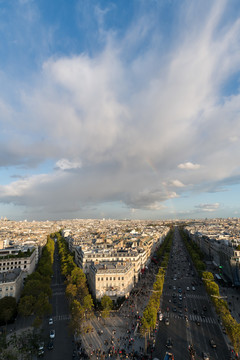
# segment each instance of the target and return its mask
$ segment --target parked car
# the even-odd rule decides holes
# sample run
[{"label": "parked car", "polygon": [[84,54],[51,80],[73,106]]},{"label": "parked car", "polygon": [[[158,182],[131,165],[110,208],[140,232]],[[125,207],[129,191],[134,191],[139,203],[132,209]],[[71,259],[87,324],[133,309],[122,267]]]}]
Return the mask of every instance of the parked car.
[{"label": "parked car", "polygon": [[53,339],[55,338],[55,330],[51,329],[53,330],[50,330],[50,338]]},{"label": "parked car", "polygon": [[205,360],[209,360],[209,356],[206,352],[202,352],[202,359]]},{"label": "parked car", "polygon": [[38,356],[40,357],[44,356],[44,342],[40,342],[38,348]]},{"label": "parked car", "polygon": [[52,350],[54,345],[52,340],[50,340],[47,347],[48,347],[48,350]]},{"label": "parked car", "polygon": [[166,347],[169,349],[172,348],[173,344],[173,342],[171,338],[168,338],[166,343]]},{"label": "parked car", "polygon": [[211,338],[209,341],[210,344],[212,348],[216,348],[216,344],[214,340]]},{"label": "parked car", "polygon": [[53,318],[49,318],[49,325],[53,325]]}]

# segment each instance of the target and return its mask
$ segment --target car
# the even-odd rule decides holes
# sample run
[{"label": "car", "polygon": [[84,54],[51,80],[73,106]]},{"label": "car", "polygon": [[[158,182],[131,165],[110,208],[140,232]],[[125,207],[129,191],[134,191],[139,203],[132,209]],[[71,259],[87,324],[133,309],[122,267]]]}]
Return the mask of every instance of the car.
[{"label": "car", "polygon": [[188,291],[191,289],[188,287],[185,289]]},{"label": "car", "polygon": [[48,350],[52,350],[53,348],[53,342],[54,341],[50,340],[47,347],[48,347]]},{"label": "car", "polygon": [[175,307],[173,307],[173,312],[176,312],[177,310],[177,308]]},{"label": "car", "polygon": [[44,356],[44,342],[40,342],[38,348],[38,356],[40,357]]},{"label": "car", "polygon": [[195,322],[197,326],[200,326],[200,323],[197,319]]},{"label": "car", "polygon": [[192,286],[192,290],[195,291],[196,290],[194,286]]},{"label": "car", "polygon": [[165,325],[169,325],[169,318],[167,318],[169,317],[165,318]]},{"label": "car", "polygon": [[172,348],[173,344],[173,342],[171,338],[168,338],[166,343],[166,347],[169,349]]},{"label": "car", "polygon": [[214,340],[211,338],[209,341],[210,344],[212,348],[216,348],[216,344]]},{"label": "car", "polygon": [[53,330],[50,330],[50,338],[53,339],[55,338],[55,330],[51,329]]},{"label": "car", "polygon": [[209,356],[206,352],[202,352],[202,359],[205,360],[209,360]]},{"label": "car", "polygon": [[49,325],[53,325],[53,318],[49,318],[49,322],[48,320]]}]

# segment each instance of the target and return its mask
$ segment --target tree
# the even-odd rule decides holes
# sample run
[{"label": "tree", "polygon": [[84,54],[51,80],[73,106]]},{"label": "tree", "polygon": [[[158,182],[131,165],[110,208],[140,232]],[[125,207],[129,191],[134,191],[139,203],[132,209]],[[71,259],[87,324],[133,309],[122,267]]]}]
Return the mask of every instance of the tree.
[{"label": "tree", "polygon": [[5,297],[1,299],[0,300],[0,322],[7,324],[16,314],[17,308],[16,299],[13,297],[8,296],[10,297]]},{"label": "tree", "polygon": [[45,293],[41,292],[38,297],[36,304],[35,302],[34,310],[36,315],[40,317],[44,317],[42,316],[47,315],[51,314],[52,308],[51,304],[49,302],[48,297]]},{"label": "tree", "polygon": [[32,295],[27,295],[21,298],[18,306],[18,310],[21,315],[25,316],[29,316],[33,313],[34,309],[34,305],[36,300]]},{"label": "tree", "polygon": [[73,301],[71,304],[71,315],[70,328],[72,332],[73,333],[77,333],[78,336],[81,332],[82,326],[82,321],[84,317],[84,309],[81,305],[79,301],[75,300],[73,300]]},{"label": "tree", "polygon": [[91,314],[92,312],[92,310],[94,306],[92,296],[89,294],[85,296],[83,300],[83,305],[84,309],[87,314]]},{"label": "tree", "polygon": [[112,301],[110,297],[106,295],[104,295],[101,300],[101,304],[102,310],[101,314],[103,318],[107,318],[109,316],[110,312],[111,308],[112,310],[113,305]]},{"label": "tree", "polygon": [[69,283],[66,288],[66,296],[71,300],[72,300],[76,297],[77,293],[77,286],[75,284]]},{"label": "tree", "polygon": [[103,310],[106,309],[111,310],[113,306],[113,303],[110,297],[106,295],[104,295],[101,300],[101,306]]}]

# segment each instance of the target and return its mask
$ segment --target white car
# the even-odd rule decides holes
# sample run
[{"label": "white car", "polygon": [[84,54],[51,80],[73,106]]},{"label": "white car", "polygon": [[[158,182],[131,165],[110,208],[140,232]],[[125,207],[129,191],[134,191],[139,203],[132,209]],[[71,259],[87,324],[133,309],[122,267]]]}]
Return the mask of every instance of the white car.
[{"label": "white car", "polygon": [[188,291],[191,289],[188,287],[185,289]]},{"label": "white car", "polygon": [[55,330],[50,330],[50,338],[53,339],[55,338]]},{"label": "white car", "polygon": [[49,325],[53,325],[53,319],[51,318],[49,318]]},{"label": "white car", "polygon": [[192,290],[195,291],[195,287],[193,286],[192,285]]}]

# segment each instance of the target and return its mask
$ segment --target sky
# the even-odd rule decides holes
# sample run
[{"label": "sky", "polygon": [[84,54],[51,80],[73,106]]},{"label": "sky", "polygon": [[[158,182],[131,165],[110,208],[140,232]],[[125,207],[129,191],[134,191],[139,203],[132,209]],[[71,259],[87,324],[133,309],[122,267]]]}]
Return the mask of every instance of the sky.
[{"label": "sky", "polygon": [[240,217],[240,4],[238,0],[55,0],[0,0],[0,216],[13,220],[50,220],[84,218],[143,219],[166,219]]}]

